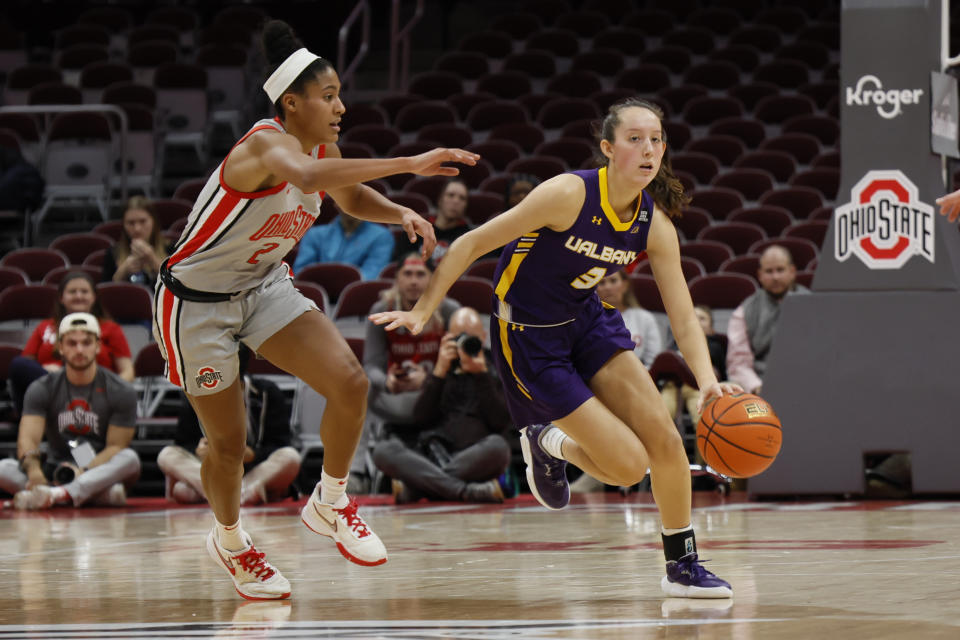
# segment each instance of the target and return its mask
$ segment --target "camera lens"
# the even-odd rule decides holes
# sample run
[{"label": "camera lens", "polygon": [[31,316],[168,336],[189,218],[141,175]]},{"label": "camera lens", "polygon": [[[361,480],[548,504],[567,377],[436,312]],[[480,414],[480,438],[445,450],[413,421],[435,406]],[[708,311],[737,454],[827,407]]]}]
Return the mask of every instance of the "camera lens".
[{"label": "camera lens", "polygon": [[475,336],[465,333],[461,333],[457,338],[456,343],[458,348],[462,349],[464,353],[471,357],[479,355],[482,350],[483,345],[481,339]]},{"label": "camera lens", "polygon": [[53,475],[53,480],[56,485],[64,485],[68,484],[74,480],[76,476],[75,470],[70,466],[66,464],[61,464],[55,468]]}]

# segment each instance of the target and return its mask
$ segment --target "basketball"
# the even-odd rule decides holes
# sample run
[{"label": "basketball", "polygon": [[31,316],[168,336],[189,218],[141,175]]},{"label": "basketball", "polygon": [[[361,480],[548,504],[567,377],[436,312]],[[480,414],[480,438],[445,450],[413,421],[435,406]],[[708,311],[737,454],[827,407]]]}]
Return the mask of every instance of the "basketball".
[{"label": "basketball", "polygon": [[729,477],[744,478],[755,476],[769,467],[776,457],[781,447],[782,437],[780,420],[767,402],[755,394],[742,393],[731,395],[724,395],[708,403],[697,426],[697,444],[700,452],[707,464],[718,472]]}]

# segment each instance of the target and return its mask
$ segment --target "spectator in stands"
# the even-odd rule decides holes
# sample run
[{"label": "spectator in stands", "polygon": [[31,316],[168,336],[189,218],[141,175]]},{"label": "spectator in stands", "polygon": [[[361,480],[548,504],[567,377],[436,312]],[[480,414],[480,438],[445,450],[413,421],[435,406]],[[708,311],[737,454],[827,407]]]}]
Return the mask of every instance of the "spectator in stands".
[{"label": "spectator in stands", "polygon": [[9,373],[15,405],[19,413],[22,409],[24,395],[32,382],[50,372],[58,371],[64,366],[58,351],[56,328],[67,314],[77,312],[88,312],[97,318],[101,330],[100,347],[97,353],[97,361],[100,366],[116,373],[128,383],[134,380],[134,371],[130,349],[121,327],[107,317],[99,301],[93,279],[87,272],[78,271],[66,274],[59,284],[58,295],[52,318],[42,321],[35,329],[28,340],[21,355],[11,361]]},{"label": "spectator in stands", "polygon": [[122,233],[112,250],[105,254],[102,270],[101,281],[129,282],[144,285],[153,288],[162,262],[169,254],[172,247],[166,242],[150,201],[146,198],[138,195],[129,199],[122,217]]},{"label": "spectator in stands", "polygon": [[[301,456],[293,445],[294,439],[291,427],[291,405],[284,393],[275,383],[266,378],[245,376],[252,352],[241,343],[239,353],[239,368],[248,415],[247,440],[244,452],[244,474],[241,495],[241,505],[252,505],[282,499],[290,494],[291,487],[300,470]],[[207,501],[201,478],[201,464],[208,451],[208,445],[196,414],[184,395],[182,401],[174,443],[163,448],[157,456],[158,465],[167,478],[167,497],[179,503],[197,503]]]},{"label": "spectator in stands", "polygon": [[507,185],[505,193],[505,210],[512,208],[521,202],[541,181],[535,176],[528,174],[515,174]]},{"label": "spectator in stands", "polygon": [[[459,178],[451,178],[440,193],[437,203],[436,215],[427,218],[435,228],[437,244],[431,257],[434,263],[438,263],[454,240],[470,230],[472,226],[465,217],[468,200],[468,188],[465,182]],[[414,251],[419,251],[423,241],[419,237],[416,243],[411,243],[406,239],[401,239],[397,244],[395,255],[402,256]]]},{"label": "spectator in stands", "polygon": [[[43,201],[44,180],[38,169],[23,158],[18,147],[0,144],[0,211],[10,211],[25,212],[38,210]],[[13,234],[0,234],[0,256],[20,246]]]},{"label": "spectator in stands", "polygon": [[385,226],[372,222],[362,220],[341,212],[330,224],[315,226],[307,232],[300,243],[293,271],[299,274],[303,268],[314,263],[337,262],[351,264],[359,268],[364,280],[376,279],[390,261],[394,247],[393,235]]},{"label": "spectator in stands", "polygon": [[757,277],[762,287],[749,297],[733,312],[728,325],[727,373],[731,381],[739,384],[749,393],[760,393],[766,361],[775,333],[782,302],[787,295],[810,293],[808,289],[796,282],[796,269],[789,251],[780,245],[771,245],[761,253]]},{"label": "spectator in stands", "polygon": [[[451,315],[460,305],[455,301],[448,298],[443,300],[437,312],[417,336],[406,330],[388,332],[381,326],[368,322],[364,346],[364,368],[369,380],[368,413],[390,425],[409,425],[413,423],[413,410],[421,389],[434,366],[443,336]],[[405,254],[398,267],[395,277],[395,284],[381,294],[381,300],[373,305],[371,313],[398,309],[411,310],[425,289],[434,269],[432,261],[424,261],[418,252]],[[355,469],[351,469],[351,476],[362,471],[361,456],[357,455],[354,460]],[[365,429],[358,452],[366,450],[370,435]]]},{"label": "spectator in stands", "polygon": [[96,318],[90,313],[70,313],[59,324],[58,347],[64,358],[64,368],[37,380],[29,387],[19,428],[17,448],[18,460],[8,459],[0,461],[0,488],[14,494],[14,506],[18,509],[46,509],[59,504],[78,506],[88,503],[118,506],[125,504],[126,490],[136,481],[140,471],[140,461],[135,451],[129,447],[136,425],[136,393],[133,387],[112,372],[98,366],[97,355],[101,348],[101,329]]},{"label": "spectator in stands", "polygon": [[[714,330],[712,309],[706,305],[695,305],[694,311],[705,335],[710,358],[715,370],[718,380],[726,380],[727,337]],[[695,425],[699,420],[699,415],[696,409],[700,391],[684,381],[672,377],[665,380],[661,387],[661,396],[664,400],[672,417],[676,418],[681,406],[680,399]],[[674,340],[668,348],[673,351],[680,351]]]},{"label": "spectator in stands", "polygon": [[648,370],[656,356],[663,349],[663,340],[656,320],[652,313],[642,308],[632,290],[625,269],[611,273],[603,278],[597,286],[597,292],[601,300],[619,310],[626,326],[630,333],[635,345],[634,352]]},{"label": "spectator in stands", "polygon": [[499,381],[492,368],[489,353],[483,346],[487,336],[480,316],[473,308],[463,307],[453,313],[432,370],[419,391],[413,410],[413,423],[405,427],[393,427],[388,437],[376,444],[372,455],[375,465],[394,481],[394,495],[398,504],[416,501],[421,497],[451,501],[482,502],[503,502],[504,489],[497,478],[507,470],[511,456],[510,446],[504,436],[511,423]]}]

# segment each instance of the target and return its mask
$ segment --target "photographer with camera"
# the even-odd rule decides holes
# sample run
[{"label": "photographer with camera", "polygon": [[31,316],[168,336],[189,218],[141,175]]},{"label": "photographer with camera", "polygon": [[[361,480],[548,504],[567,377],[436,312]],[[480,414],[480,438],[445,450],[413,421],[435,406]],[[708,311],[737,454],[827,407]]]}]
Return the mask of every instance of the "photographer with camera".
[{"label": "photographer with camera", "polygon": [[505,472],[510,461],[511,448],[504,436],[510,426],[510,419],[499,382],[490,366],[489,355],[482,347],[486,336],[482,320],[474,309],[465,307],[457,310],[450,318],[448,331],[443,337],[432,372],[425,380],[413,410],[414,427],[397,431],[374,447],[373,459],[378,468],[393,479],[397,503],[413,502],[421,498],[471,502],[502,502],[505,496],[503,488],[497,478]]},{"label": "photographer with camera", "polygon": [[59,325],[57,344],[65,367],[33,382],[27,390],[17,443],[18,459],[0,460],[0,488],[14,494],[14,507],[18,509],[46,509],[58,504],[80,506],[87,503],[122,507],[126,501],[126,488],[135,482],[140,472],[140,458],[129,446],[134,434],[136,419],[136,394],[133,388],[116,374],[97,365],[97,355],[101,347],[99,322],[92,314],[79,312],[66,315]]}]

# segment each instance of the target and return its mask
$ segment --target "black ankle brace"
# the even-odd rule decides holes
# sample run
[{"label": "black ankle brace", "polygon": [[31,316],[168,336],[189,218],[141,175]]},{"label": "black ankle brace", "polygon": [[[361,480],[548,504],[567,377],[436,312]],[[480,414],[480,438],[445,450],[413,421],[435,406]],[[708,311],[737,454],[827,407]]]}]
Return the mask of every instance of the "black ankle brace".
[{"label": "black ankle brace", "polygon": [[697,549],[694,531],[692,529],[671,535],[661,534],[662,538],[665,557],[667,562],[676,561],[682,557],[691,553],[695,553]]}]

